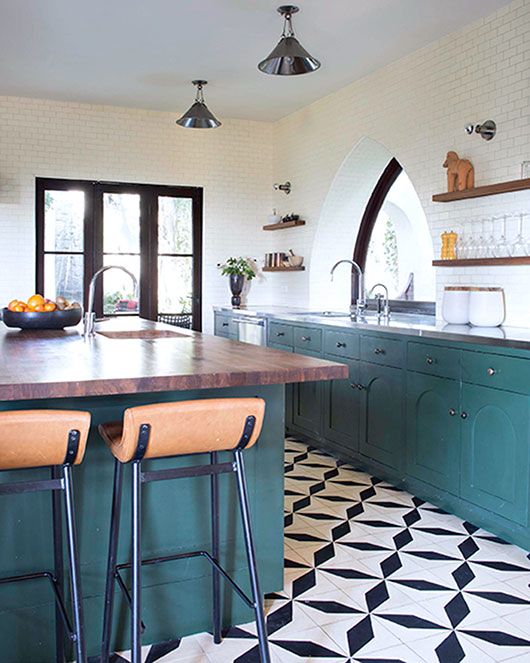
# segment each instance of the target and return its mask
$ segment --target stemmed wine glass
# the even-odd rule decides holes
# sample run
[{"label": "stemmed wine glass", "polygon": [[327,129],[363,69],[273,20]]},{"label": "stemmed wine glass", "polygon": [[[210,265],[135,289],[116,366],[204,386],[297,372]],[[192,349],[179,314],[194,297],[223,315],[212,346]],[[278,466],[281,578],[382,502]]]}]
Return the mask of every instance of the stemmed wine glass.
[{"label": "stemmed wine glass", "polygon": [[505,214],[498,217],[494,217],[494,220],[501,220],[501,234],[495,248],[494,253],[494,257],[509,257],[510,253],[510,247],[507,241],[506,233],[507,229],[507,216],[509,216]]},{"label": "stemmed wine glass", "polygon": [[526,213],[522,212],[519,212],[514,215],[517,220],[518,226],[517,235],[515,240],[512,245],[511,250],[511,256],[515,257],[522,256],[526,255],[526,244],[523,238],[523,219]]}]

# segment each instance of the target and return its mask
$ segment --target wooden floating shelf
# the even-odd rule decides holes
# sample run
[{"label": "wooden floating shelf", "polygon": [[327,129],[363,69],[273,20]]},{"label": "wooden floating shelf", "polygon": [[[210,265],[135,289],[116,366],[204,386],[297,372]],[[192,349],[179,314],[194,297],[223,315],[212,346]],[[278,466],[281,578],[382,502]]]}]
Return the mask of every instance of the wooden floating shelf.
[{"label": "wooden floating shelf", "polygon": [[305,220],[292,220],[294,221],[281,222],[267,225],[263,226],[263,230],[269,231],[273,231],[283,229],[305,225]]},{"label": "wooden floating shelf", "polygon": [[494,266],[505,266],[526,265],[530,265],[530,256],[518,256],[516,257],[490,258],[462,259],[448,260],[435,260],[431,263],[436,267],[449,267]]},{"label": "wooden floating shelf", "polygon": [[298,267],[293,267],[287,266],[289,267],[279,266],[274,266],[272,267],[264,267],[262,271],[265,272],[287,272],[304,271],[306,267],[302,266]]},{"label": "wooden floating shelf", "polygon": [[530,178],[526,178],[489,185],[477,187],[467,190],[448,193],[436,194],[432,196],[432,202],[450,202],[460,200],[480,197],[500,194],[513,192],[530,189]]}]

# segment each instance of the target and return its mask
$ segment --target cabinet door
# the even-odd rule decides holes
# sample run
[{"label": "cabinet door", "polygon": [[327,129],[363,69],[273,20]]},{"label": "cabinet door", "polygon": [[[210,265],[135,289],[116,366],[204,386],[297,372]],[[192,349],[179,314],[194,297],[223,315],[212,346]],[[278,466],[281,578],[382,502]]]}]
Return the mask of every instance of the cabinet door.
[{"label": "cabinet door", "polygon": [[458,495],[459,485],[460,443],[460,383],[455,380],[409,372],[407,378],[406,436],[407,442],[407,474]]},{"label": "cabinet door", "polygon": [[[306,432],[319,435],[321,431],[322,382],[314,381],[316,382],[302,382],[294,384],[293,393],[293,424]],[[316,357],[320,357],[320,353],[308,350],[304,351],[297,349],[295,353]]]},{"label": "cabinet door", "polygon": [[[339,444],[351,450],[357,451],[359,444],[359,396],[360,392],[357,386],[359,382],[359,361],[348,361],[341,358],[341,363],[346,363],[349,368],[349,378],[324,382],[322,387],[323,409],[322,435],[326,438]],[[326,359],[336,361],[336,357],[329,355],[325,355]]]},{"label": "cabinet door", "polygon": [[[292,426],[293,422],[293,396],[294,384],[285,384],[285,424],[288,428]],[[281,350],[287,352],[293,352],[293,348],[288,346],[272,342],[268,342],[268,347]]]},{"label": "cabinet door", "polygon": [[473,503],[523,525],[527,524],[528,513],[529,449],[529,425],[530,397],[471,384],[463,384],[462,456],[461,496]]},{"label": "cabinet door", "polygon": [[361,362],[360,367],[360,382],[362,386],[360,413],[360,452],[367,457],[375,460],[394,469],[400,469],[403,465],[403,458],[405,454],[403,430],[404,418],[403,414],[404,394],[403,373],[401,369]]}]

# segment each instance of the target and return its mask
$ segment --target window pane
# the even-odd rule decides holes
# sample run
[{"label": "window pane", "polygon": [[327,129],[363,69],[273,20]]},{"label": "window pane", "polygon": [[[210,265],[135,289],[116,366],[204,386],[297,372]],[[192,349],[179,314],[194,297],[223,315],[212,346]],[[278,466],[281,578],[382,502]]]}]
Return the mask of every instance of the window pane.
[{"label": "window pane", "polygon": [[138,253],[140,249],[140,195],[125,193],[103,193],[103,200],[103,249],[105,253]]},{"label": "window pane", "polygon": [[46,190],[44,194],[44,218],[45,224],[44,235],[45,251],[60,251],[83,252],[83,230],[85,206],[84,195],[83,191],[68,191]]},{"label": "window pane", "polygon": [[193,258],[158,257],[158,313],[170,313],[191,312],[192,308]]},{"label": "window pane", "polygon": [[158,199],[158,235],[159,253],[169,253],[192,254],[192,200],[188,198],[181,198],[160,196]]},{"label": "window pane", "polygon": [[83,304],[83,255],[61,255],[45,254],[44,271],[44,295],[48,298],[55,300],[57,296],[61,295],[70,301],[76,301]]},{"label": "window pane", "polygon": [[[103,310],[105,315],[113,315],[121,313],[138,313],[138,301],[134,291],[134,284],[130,276],[121,270],[116,269],[107,271],[103,275],[103,283],[104,303]],[[133,273],[139,282],[140,274],[140,256],[104,256],[104,265],[119,265],[124,267]]]}]

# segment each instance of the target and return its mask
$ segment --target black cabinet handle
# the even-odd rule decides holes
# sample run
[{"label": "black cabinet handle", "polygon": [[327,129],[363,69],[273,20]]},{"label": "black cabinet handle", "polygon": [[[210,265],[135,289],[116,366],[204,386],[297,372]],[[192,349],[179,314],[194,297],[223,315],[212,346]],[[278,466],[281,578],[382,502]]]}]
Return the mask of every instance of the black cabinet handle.
[{"label": "black cabinet handle", "polygon": [[360,384],[357,384],[357,389],[361,391],[365,389],[365,388],[362,384],[358,383]]},{"label": "black cabinet handle", "polygon": [[488,376],[494,376],[496,374],[496,370],[494,368],[490,367],[486,370]]},{"label": "black cabinet handle", "polygon": [[463,419],[467,419],[468,415],[464,410],[461,414],[461,418]]},{"label": "black cabinet handle", "polygon": [[456,414],[456,410],[454,408],[450,408],[449,411],[449,415],[451,416],[455,416]]},{"label": "black cabinet handle", "polygon": [[302,341],[307,342],[311,341],[311,337],[306,336],[302,336],[301,339]]},{"label": "black cabinet handle", "polygon": [[228,327],[229,325],[229,323],[227,322],[223,322],[222,325],[224,327]]},{"label": "black cabinet handle", "polygon": [[277,337],[281,337],[285,336],[285,333],[283,332],[277,332],[276,335]]},{"label": "black cabinet handle", "polygon": [[337,342],[336,345],[337,348],[344,348],[346,347],[346,343],[342,342]]},{"label": "black cabinet handle", "polygon": [[426,362],[428,365],[432,365],[434,364],[434,360],[433,357],[429,356],[426,357]]},{"label": "black cabinet handle", "polygon": [[374,354],[377,355],[383,355],[385,354],[385,350],[382,348],[375,348],[374,350]]}]

